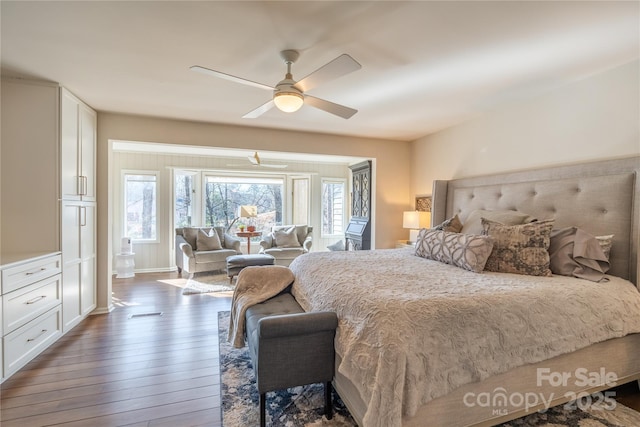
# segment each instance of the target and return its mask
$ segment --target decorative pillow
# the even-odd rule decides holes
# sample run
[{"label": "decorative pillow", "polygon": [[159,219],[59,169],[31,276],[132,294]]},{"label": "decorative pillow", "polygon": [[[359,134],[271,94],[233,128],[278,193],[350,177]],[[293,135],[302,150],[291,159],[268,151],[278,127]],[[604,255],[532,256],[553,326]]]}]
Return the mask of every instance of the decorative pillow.
[{"label": "decorative pillow", "polygon": [[483,230],[482,222],[482,218],[492,221],[500,223],[504,225],[517,225],[536,221],[535,218],[525,213],[512,210],[474,210],[469,215],[465,221],[460,232],[466,234],[482,234]]},{"label": "decorative pillow", "polygon": [[568,276],[572,276],[596,282],[601,281],[610,267],[608,259],[598,241],[595,237],[584,231],[576,227],[569,227],[551,231],[549,248],[550,260],[550,270],[555,274]]},{"label": "decorative pillow", "polygon": [[301,245],[296,234],[296,227],[294,226],[290,228],[285,230],[277,230],[273,232],[275,245],[276,247],[291,248],[296,247],[300,247]]},{"label": "decorative pillow", "polygon": [[331,251],[344,251],[345,249],[345,245],[343,240],[340,240],[334,243],[326,247]]},{"label": "decorative pillow", "polygon": [[197,235],[200,229],[196,227],[184,227],[183,230],[183,236],[186,242],[191,246],[194,251],[197,247],[196,242],[197,244]]},{"label": "decorative pillow", "polygon": [[602,249],[607,259],[608,261],[610,257],[610,253],[613,241],[614,236],[613,234],[611,235],[595,236],[595,238]]},{"label": "decorative pillow", "polygon": [[463,225],[459,218],[457,214],[453,217],[448,219],[433,228],[435,230],[439,230],[443,231],[456,233],[460,233],[461,229],[462,229]]},{"label": "decorative pillow", "polygon": [[483,271],[488,258],[491,253],[493,245],[492,239],[486,236],[474,235],[468,235],[431,229],[421,229],[416,242],[416,255],[425,258],[445,263],[454,265],[461,268],[478,273]]},{"label": "decorative pillow", "polygon": [[506,225],[482,218],[483,234],[491,237],[494,242],[493,250],[487,261],[485,268],[488,271],[538,276],[551,276],[549,253],[550,235],[555,220],[550,220],[517,225]]},{"label": "decorative pillow", "polygon": [[222,247],[218,233],[214,230],[205,231],[203,228],[198,231],[196,245],[198,251],[205,251],[218,250],[222,249]]}]

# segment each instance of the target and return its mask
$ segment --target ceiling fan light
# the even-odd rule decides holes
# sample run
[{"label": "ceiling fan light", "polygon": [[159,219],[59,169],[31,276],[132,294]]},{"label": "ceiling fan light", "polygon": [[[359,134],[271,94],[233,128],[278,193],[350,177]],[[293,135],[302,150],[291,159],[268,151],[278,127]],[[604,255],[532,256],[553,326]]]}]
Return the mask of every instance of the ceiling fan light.
[{"label": "ceiling fan light", "polygon": [[298,93],[294,92],[280,92],[275,94],[273,100],[277,108],[284,112],[294,112],[300,109],[304,103],[304,99],[302,95]]}]

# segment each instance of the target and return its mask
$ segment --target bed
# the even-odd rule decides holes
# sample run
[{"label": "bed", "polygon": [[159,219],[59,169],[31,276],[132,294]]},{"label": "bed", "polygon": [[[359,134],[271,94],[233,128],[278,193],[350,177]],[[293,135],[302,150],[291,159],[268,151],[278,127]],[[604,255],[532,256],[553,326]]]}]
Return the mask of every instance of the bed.
[{"label": "bed", "polygon": [[412,248],[352,252],[310,253],[295,260],[290,267],[296,277],[292,292],[305,311],[332,309],[338,313],[339,325],[336,340],[336,389],[360,426],[490,426],[591,393],[608,389],[613,385],[640,379],[640,294],[637,289],[640,204],[639,157],[481,177],[434,182],[432,219],[435,225],[457,215],[464,222],[475,209],[519,211],[543,221],[553,219],[553,229],[575,226],[595,236],[614,234],[609,260],[608,281],[603,283],[565,276],[542,277],[498,272],[477,273],[417,256]]}]

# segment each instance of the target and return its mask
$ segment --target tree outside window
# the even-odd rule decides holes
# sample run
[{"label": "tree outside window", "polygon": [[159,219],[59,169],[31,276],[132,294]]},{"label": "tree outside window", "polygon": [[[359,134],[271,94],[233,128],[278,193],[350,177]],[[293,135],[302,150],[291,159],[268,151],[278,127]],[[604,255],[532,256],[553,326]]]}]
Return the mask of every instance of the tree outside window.
[{"label": "tree outside window", "polygon": [[125,214],[125,235],[134,240],[156,240],[157,236],[156,216],[157,206],[157,177],[155,173],[151,174],[128,174],[124,174]]},{"label": "tree outside window", "polygon": [[255,225],[257,230],[269,229],[272,225],[281,225],[283,216],[283,179],[277,178],[205,176],[204,226],[221,226],[228,227],[236,217],[238,207],[242,205],[252,205],[257,207],[258,218],[246,219],[240,219],[239,222],[247,221],[249,225]]}]

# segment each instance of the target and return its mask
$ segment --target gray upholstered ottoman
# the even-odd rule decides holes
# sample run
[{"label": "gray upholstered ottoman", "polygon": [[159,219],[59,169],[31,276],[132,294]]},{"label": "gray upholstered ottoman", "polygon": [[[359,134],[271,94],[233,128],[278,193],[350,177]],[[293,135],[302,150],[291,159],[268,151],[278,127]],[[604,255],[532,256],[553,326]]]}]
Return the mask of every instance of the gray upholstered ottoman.
[{"label": "gray upholstered ottoman", "polygon": [[236,277],[242,269],[249,266],[257,266],[274,265],[275,259],[273,256],[265,254],[249,254],[245,255],[235,255],[226,258],[226,266],[227,274],[231,283],[235,275]]}]

